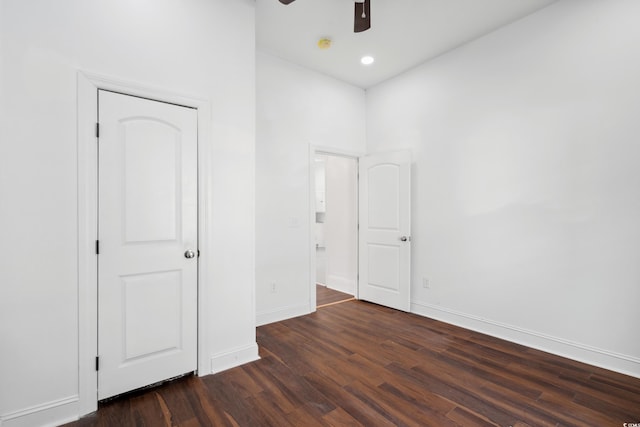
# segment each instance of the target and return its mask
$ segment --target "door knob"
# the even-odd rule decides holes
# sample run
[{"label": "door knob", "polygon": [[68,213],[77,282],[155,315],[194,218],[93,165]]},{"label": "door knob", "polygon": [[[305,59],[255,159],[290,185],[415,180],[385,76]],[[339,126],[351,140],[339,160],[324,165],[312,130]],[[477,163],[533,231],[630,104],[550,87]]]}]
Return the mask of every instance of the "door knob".
[{"label": "door knob", "polygon": [[400,240],[404,242],[409,241],[411,241],[411,237],[409,236],[410,237],[405,236],[401,236],[400,239]]},{"label": "door knob", "polygon": [[184,254],[185,258],[189,258],[188,259],[196,257],[195,256],[195,252],[192,250],[186,250]]}]

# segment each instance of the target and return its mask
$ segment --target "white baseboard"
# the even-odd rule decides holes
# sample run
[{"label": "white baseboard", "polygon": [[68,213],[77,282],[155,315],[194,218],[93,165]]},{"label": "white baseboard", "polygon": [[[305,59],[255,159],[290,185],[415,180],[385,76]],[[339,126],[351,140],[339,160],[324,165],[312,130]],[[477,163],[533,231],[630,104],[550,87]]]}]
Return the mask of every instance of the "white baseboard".
[{"label": "white baseboard", "polygon": [[255,361],[260,359],[258,352],[258,347],[257,343],[253,343],[246,346],[237,348],[229,351],[216,354],[211,357],[210,365],[211,367],[211,373],[216,373],[239,366],[243,364]]},{"label": "white baseboard", "polygon": [[[69,396],[69,397],[40,404],[7,413],[0,415],[0,427],[9,427],[58,426],[79,419],[79,395]],[[212,356],[210,361],[211,373],[216,373],[260,359],[258,352],[258,348],[257,343],[253,343],[246,346],[237,348],[227,352],[223,352]]]},{"label": "white baseboard", "polygon": [[78,408],[79,396],[77,395],[68,397],[36,405],[27,408],[0,415],[0,426],[5,427],[21,427],[44,426],[56,426],[73,421],[78,419],[79,407]]},{"label": "white baseboard", "polygon": [[331,289],[352,295],[355,295],[356,284],[356,280],[351,280],[340,276],[332,275],[327,276],[327,288]]},{"label": "white baseboard", "polygon": [[640,378],[640,359],[635,357],[616,353],[517,327],[489,320],[443,307],[421,302],[412,302],[411,307],[411,312],[420,315],[509,341],[581,362],[635,377]]},{"label": "white baseboard", "polygon": [[257,326],[260,326],[304,315],[311,313],[308,303],[303,305],[288,306],[269,311],[257,313],[256,318]]}]

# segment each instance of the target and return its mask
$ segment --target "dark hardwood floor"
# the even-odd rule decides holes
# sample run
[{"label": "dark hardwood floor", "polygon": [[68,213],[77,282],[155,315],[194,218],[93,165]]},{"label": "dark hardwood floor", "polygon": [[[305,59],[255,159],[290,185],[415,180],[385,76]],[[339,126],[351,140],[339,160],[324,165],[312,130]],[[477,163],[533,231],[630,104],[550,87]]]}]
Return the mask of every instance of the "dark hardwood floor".
[{"label": "dark hardwood floor", "polygon": [[352,295],[334,290],[327,287],[323,285],[317,284],[316,287],[317,307],[322,307],[330,304],[334,304],[340,302],[350,300],[354,298]]},{"label": "dark hardwood floor", "polygon": [[640,379],[618,374],[425,318],[358,301],[350,301],[321,308],[314,314],[259,327],[257,331],[261,360],[214,375],[184,378],[158,387],[101,404],[98,412],[69,425],[79,426],[394,426],[615,426],[640,422]]}]

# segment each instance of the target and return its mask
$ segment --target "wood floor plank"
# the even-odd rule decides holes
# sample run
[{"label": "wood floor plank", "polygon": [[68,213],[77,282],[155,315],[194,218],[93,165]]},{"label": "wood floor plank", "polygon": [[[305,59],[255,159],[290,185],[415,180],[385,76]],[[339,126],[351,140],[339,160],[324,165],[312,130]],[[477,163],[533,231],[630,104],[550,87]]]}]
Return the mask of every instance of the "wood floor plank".
[{"label": "wood floor plank", "polygon": [[370,407],[365,403],[356,398],[345,389],[329,379],[319,376],[314,373],[307,374],[308,381],[317,389],[333,401],[352,417],[365,426],[377,425],[382,426],[393,426],[394,424],[385,418],[379,416],[375,409]]},{"label": "wood floor plank", "polygon": [[295,425],[287,419],[286,413],[283,412],[278,405],[273,404],[273,399],[276,397],[267,392],[262,392],[257,395],[249,397],[246,400],[252,413],[260,414],[259,421],[261,426],[282,427],[295,427]]},{"label": "wood floor plank", "polygon": [[586,408],[591,408],[603,413],[606,412],[612,417],[619,419],[640,419],[640,405],[636,405],[632,407],[618,403],[613,404],[597,397],[590,395],[581,393],[577,393],[572,401]]},{"label": "wood floor plank", "polygon": [[557,412],[547,405],[541,405],[538,400],[524,399],[518,397],[512,394],[504,393],[504,390],[499,390],[494,387],[483,387],[478,390],[486,401],[491,403],[499,407],[504,411],[510,413],[517,414],[519,420],[535,426],[555,426],[559,424],[563,426],[572,427],[579,427],[582,425],[577,420],[567,414]]},{"label": "wood floor plank", "polygon": [[550,393],[545,393],[539,398],[537,403],[557,414],[558,419],[564,419],[568,418],[583,425],[589,425],[590,422],[593,425],[605,425],[610,421],[608,417],[597,411],[583,406],[559,397]]},{"label": "wood floor plank", "polygon": [[488,419],[501,425],[509,425],[518,420],[518,418],[489,401],[484,400],[473,391],[469,391],[463,382],[453,382],[450,377],[441,376],[439,372],[433,371],[429,372],[418,368],[406,369],[393,363],[386,368],[395,373],[400,377],[412,381],[417,385],[425,388],[431,393],[444,397],[467,409],[471,412],[479,414]]},{"label": "wood floor plank", "polygon": [[630,401],[635,402],[640,406],[640,395],[629,391],[627,388],[616,387],[610,383],[604,383],[600,380],[594,381],[591,377],[588,381],[581,378],[571,378],[561,374],[558,378],[568,383],[576,390],[576,394],[581,394],[588,395],[596,399],[604,400],[614,406],[623,407]]},{"label": "wood floor plank", "polygon": [[320,392],[309,384],[304,376],[298,375],[292,372],[287,366],[276,363],[272,363],[271,368],[274,378],[278,382],[280,390],[286,390],[285,394],[291,402],[297,402],[296,407],[302,406],[306,403],[311,404],[315,407],[320,409],[323,414],[331,411],[336,407],[333,402]]},{"label": "wood floor plank", "polygon": [[131,393],[100,404],[98,412],[69,425],[74,426],[227,426],[231,427],[258,426],[436,426],[511,426],[515,427],[552,426],[619,426],[640,421],[640,379],[609,371],[422,317],[359,301],[350,301],[322,308],[313,314],[259,327],[256,333],[262,359],[215,375],[183,378],[151,389]]},{"label": "wood floor plank", "polygon": [[278,406],[283,413],[289,413],[294,411],[296,407],[296,403],[290,401],[280,387],[278,382],[274,379],[273,374],[269,371],[265,369],[259,368],[254,364],[249,364],[242,368],[263,388],[265,392],[272,396],[273,405]]},{"label": "wood floor plank", "polygon": [[202,378],[202,380],[206,386],[213,405],[221,408],[224,414],[224,419],[225,425],[237,425],[241,426],[258,425],[263,414],[257,413],[252,413],[250,404],[249,406],[245,399],[238,398],[233,392],[233,388],[224,379],[224,375],[216,375]]},{"label": "wood floor plank", "polygon": [[[387,396],[394,397],[377,392],[377,389],[357,381],[345,387],[346,391],[355,397],[377,413],[379,418],[383,418],[389,421],[396,426],[418,426],[420,421],[416,416],[420,412],[413,412],[413,414],[403,414],[402,406],[397,407],[389,403]],[[410,419],[412,415],[415,419]]]},{"label": "wood floor plank", "polygon": [[460,407],[456,407],[451,411],[446,416],[460,425],[465,426],[469,425],[481,427],[494,427],[498,425],[483,418],[464,409]]},{"label": "wood floor plank", "polygon": [[[194,398],[197,402],[197,406],[202,407],[202,415],[198,417],[198,419],[202,425],[227,426],[236,426],[226,414],[222,405],[216,405],[208,392],[208,390],[203,381],[195,377],[194,380],[187,386],[194,391]],[[191,404],[196,407],[196,402]]]},{"label": "wood floor plank", "polygon": [[171,419],[165,418],[165,413],[159,403],[155,392],[147,393],[135,397],[131,407],[132,416],[136,425],[160,426],[171,425]]},{"label": "wood floor plank", "polygon": [[455,403],[442,396],[432,393],[421,384],[417,386],[409,381],[404,381],[396,380],[393,384],[389,383],[384,383],[378,387],[391,395],[396,396],[406,402],[405,407],[412,408],[412,411],[419,411],[428,415],[430,422],[427,424],[436,426],[449,424],[444,420],[446,414],[456,407]]},{"label": "wood floor plank", "polygon": [[344,426],[353,427],[364,427],[363,425],[341,408],[336,408],[335,410],[323,416],[323,422],[332,427],[346,427]]},{"label": "wood floor plank", "polygon": [[433,358],[444,363],[451,369],[466,372],[472,377],[488,383],[493,383],[498,386],[508,389],[512,393],[517,394],[523,398],[536,399],[540,396],[542,392],[541,388],[536,384],[522,382],[520,377],[511,374],[506,367],[498,367],[475,363],[475,359],[470,354],[463,352],[452,352],[444,354],[439,354]]},{"label": "wood floor plank", "polygon": [[287,421],[296,427],[300,426],[311,427],[326,427],[330,425],[329,423],[325,421],[325,416],[335,411],[337,408],[327,413],[312,403],[306,403],[306,404],[298,408],[294,411],[288,414],[287,415]]}]

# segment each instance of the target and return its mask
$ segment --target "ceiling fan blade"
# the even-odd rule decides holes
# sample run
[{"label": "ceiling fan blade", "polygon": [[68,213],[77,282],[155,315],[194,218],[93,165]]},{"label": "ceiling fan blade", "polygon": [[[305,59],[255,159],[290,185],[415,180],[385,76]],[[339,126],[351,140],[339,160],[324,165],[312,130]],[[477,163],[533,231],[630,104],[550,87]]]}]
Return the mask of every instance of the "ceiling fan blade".
[{"label": "ceiling fan blade", "polygon": [[365,0],[362,2],[357,0],[355,4],[354,23],[354,33],[362,32],[370,29],[371,25],[370,4],[370,0]]},{"label": "ceiling fan blade", "polygon": [[293,2],[294,1],[296,0],[279,0],[281,3],[287,5]]}]

